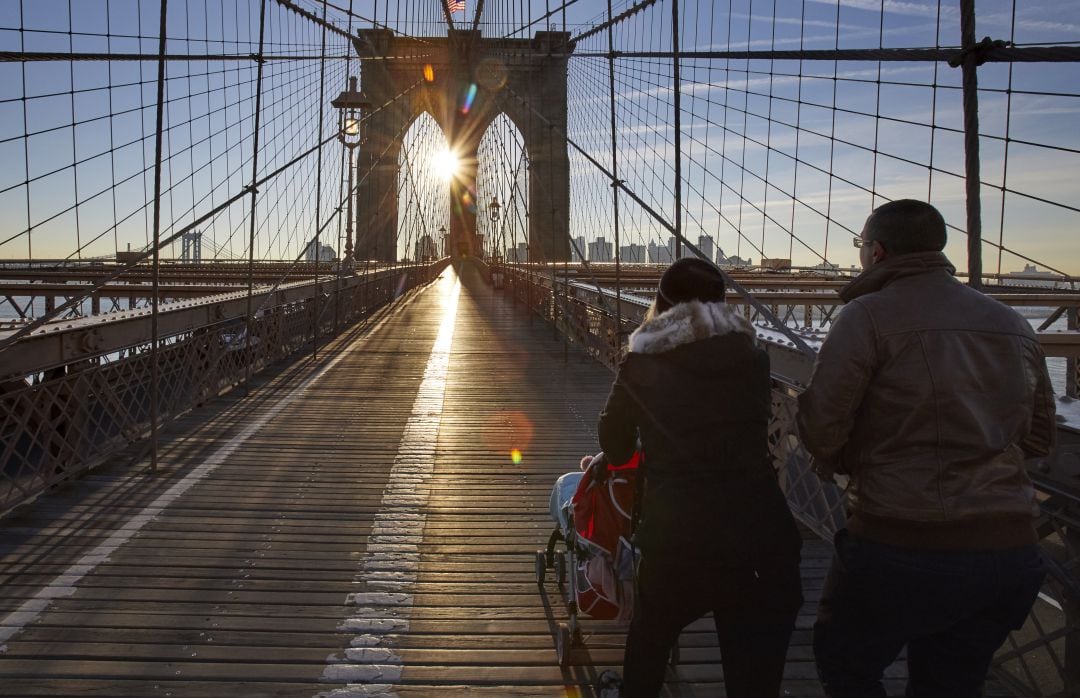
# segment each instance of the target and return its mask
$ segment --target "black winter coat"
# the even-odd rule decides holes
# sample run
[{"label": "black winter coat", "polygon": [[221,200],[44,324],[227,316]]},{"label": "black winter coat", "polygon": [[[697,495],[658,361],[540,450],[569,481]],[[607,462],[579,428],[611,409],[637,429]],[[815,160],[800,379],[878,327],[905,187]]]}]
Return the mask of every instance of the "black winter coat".
[{"label": "black winter coat", "polygon": [[798,560],[801,539],[772,467],[766,439],[771,406],[768,354],[756,346],[752,326],[724,303],[681,303],[642,324],[633,335],[599,422],[599,443],[611,462],[626,462],[639,441],[645,456],[646,484],[640,523],[634,539],[647,558],[731,567],[755,567]]}]

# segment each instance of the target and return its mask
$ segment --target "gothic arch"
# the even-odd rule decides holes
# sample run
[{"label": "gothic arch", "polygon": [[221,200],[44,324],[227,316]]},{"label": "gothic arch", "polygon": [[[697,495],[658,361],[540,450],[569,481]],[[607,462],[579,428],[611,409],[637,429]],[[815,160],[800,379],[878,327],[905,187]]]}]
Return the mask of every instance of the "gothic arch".
[{"label": "gothic arch", "polygon": [[[527,244],[530,219],[527,215],[529,188],[529,156],[522,129],[504,112],[500,112],[489,122],[480,138],[476,178],[477,226],[479,240],[490,254],[518,261],[526,259],[520,252],[519,244]],[[497,222],[491,219],[491,200],[496,199],[500,206]]]},{"label": "gothic arch", "polygon": [[449,144],[441,127],[430,112],[425,110],[416,115],[408,124],[402,138],[402,146],[399,151],[397,193],[395,197],[398,207],[395,231],[396,236],[395,247],[398,258],[418,259],[436,256],[445,244],[439,229],[449,225],[449,199],[447,195],[449,183],[434,170],[433,165],[438,153],[445,150]]},{"label": "gothic arch", "polygon": [[[452,183],[450,197],[460,202],[466,192],[475,191],[476,155],[481,137],[498,114],[505,113],[521,131],[530,159],[529,211],[549,214],[530,216],[530,247],[535,261],[560,261],[569,258],[569,160],[566,148],[566,71],[569,35],[561,32],[538,32],[533,39],[482,39],[477,31],[452,31],[449,36],[417,39],[396,36],[386,29],[362,29],[353,42],[361,59],[361,87],[373,105],[373,112],[365,122],[364,139],[358,150],[357,166],[362,180],[357,192],[357,258],[392,260],[397,219],[397,199],[389,194],[396,186],[401,139],[407,128],[424,110],[431,113],[462,161],[463,175]],[[451,216],[450,241],[453,250],[469,253],[477,252],[475,207],[460,206],[464,214]]]}]

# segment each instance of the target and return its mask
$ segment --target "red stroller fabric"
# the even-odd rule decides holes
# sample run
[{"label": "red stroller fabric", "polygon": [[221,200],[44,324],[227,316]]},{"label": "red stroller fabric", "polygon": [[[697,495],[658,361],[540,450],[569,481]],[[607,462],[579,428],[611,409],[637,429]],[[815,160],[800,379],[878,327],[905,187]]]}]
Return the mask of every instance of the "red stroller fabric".
[{"label": "red stroller fabric", "polygon": [[584,552],[574,571],[575,591],[578,608],[593,618],[602,619],[628,619],[632,610],[633,551],[630,541],[635,492],[641,455],[639,451],[624,465],[607,465],[608,477],[602,481],[595,478],[595,466],[586,470],[572,499],[573,519],[578,547]]}]

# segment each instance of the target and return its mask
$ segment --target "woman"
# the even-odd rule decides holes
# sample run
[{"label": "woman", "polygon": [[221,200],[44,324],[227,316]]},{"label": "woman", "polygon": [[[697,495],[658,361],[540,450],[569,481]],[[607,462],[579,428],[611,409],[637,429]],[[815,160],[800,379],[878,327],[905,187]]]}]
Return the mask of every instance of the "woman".
[{"label": "woman", "polygon": [[599,442],[610,463],[628,461],[640,439],[646,474],[641,520],[634,537],[640,556],[634,612],[624,655],[622,696],[657,696],[662,686],[668,657],[683,627],[713,611],[722,657],[727,696],[778,696],[788,643],[802,599],[798,564],[801,538],[771,466],[767,437],[771,405],[768,355],[756,345],[753,326],[724,303],[724,279],[717,269],[703,260],[686,258],[674,262],[663,274],[654,305],[633,335],[599,422]]}]

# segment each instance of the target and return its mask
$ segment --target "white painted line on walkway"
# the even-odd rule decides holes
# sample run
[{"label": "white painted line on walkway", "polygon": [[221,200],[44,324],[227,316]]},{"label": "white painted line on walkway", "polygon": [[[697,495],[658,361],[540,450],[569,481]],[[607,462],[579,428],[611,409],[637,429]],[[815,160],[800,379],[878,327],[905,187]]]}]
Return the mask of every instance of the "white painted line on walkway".
[{"label": "white painted line on walkway", "polygon": [[1038,598],[1042,600],[1046,603],[1059,611],[1063,610],[1062,606],[1054,599],[1043,592],[1039,591]]},{"label": "white painted line on walkway", "polygon": [[456,279],[443,297],[443,317],[409,419],[406,424],[381,501],[355,581],[366,591],[349,594],[345,602],[355,610],[339,627],[339,631],[356,633],[343,657],[334,657],[323,672],[322,681],[330,683],[348,683],[346,687],[316,694],[323,698],[343,698],[349,696],[395,696],[393,682],[400,680],[403,662],[391,647],[395,638],[408,632],[413,599],[410,592],[416,580],[419,563],[419,544],[423,539],[429,490],[427,483],[433,472],[460,293],[460,279]]},{"label": "white painted line on walkway", "polygon": [[[218,467],[245,442],[290,404],[303,394],[319,379],[353,350],[354,342],[340,349],[340,353],[322,367],[211,455],[205,461],[168,489],[151,503],[120,526],[104,541],[55,578],[17,609],[0,620],[0,654],[7,651],[6,642],[39,616],[53,601],[73,594],[79,581],[130,539],[171,504]],[[368,335],[389,320],[389,316],[383,318],[369,330]]]}]

